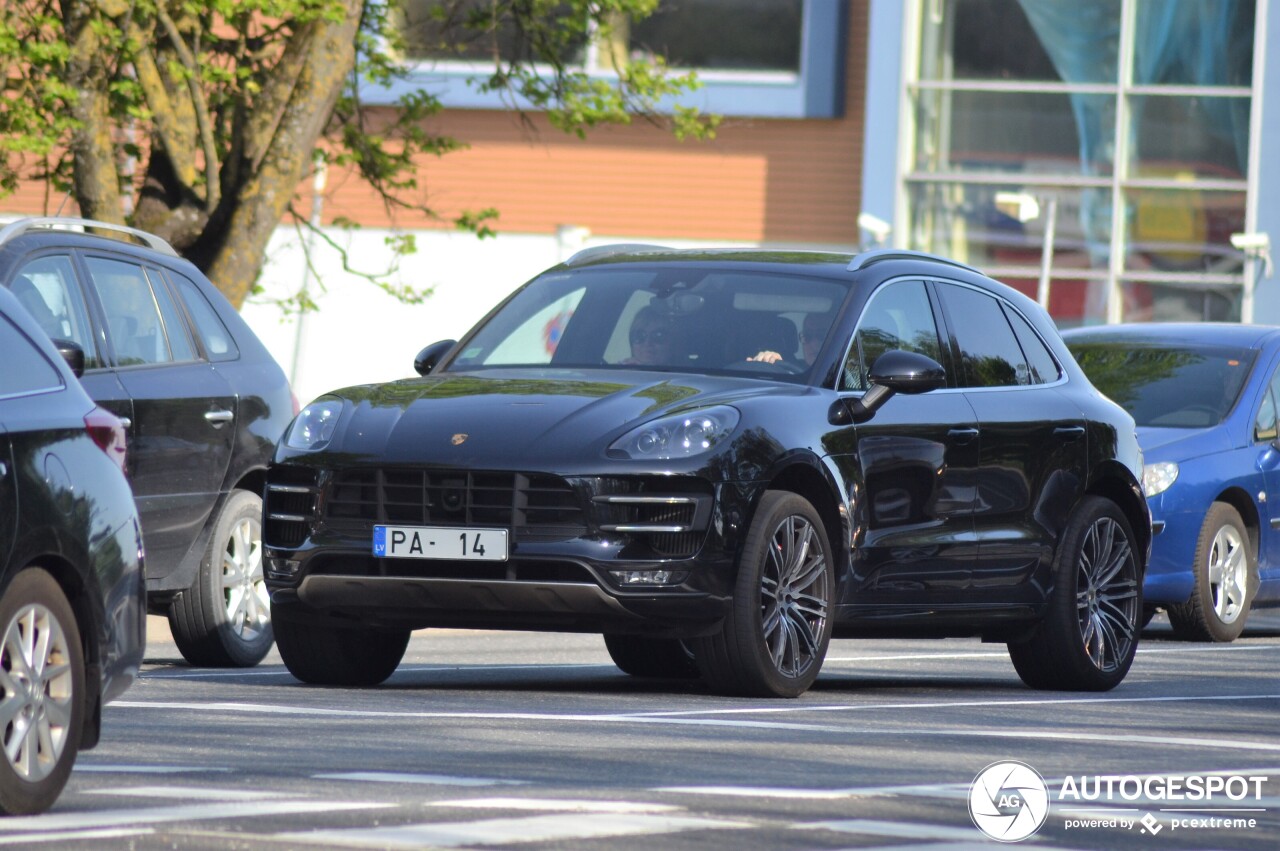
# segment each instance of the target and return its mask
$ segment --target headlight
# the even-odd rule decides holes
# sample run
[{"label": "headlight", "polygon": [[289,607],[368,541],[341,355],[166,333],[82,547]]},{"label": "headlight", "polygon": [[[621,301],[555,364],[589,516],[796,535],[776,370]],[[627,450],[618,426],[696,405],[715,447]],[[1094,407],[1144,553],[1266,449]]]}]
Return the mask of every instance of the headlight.
[{"label": "headlight", "polygon": [[341,400],[331,398],[318,400],[304,407],[295,418],[286,434],[284,443],[288,448],[306,451],[313,451],[323,448],[331,440],[343,410],[343,404]]},{"label": "headlight", "polygon": [[1146,497],[1158,495],[1168,489],[1175,481],[1178,475],[1179,469],[1177,464],[1172,462],[1159,462],[1143,466],[1143,486]]},{"label": "headlight", "polygon": [[668,459],[692,457],[709,451],[732,433],[739,419],[739,412],[732,407],[720,406],[688,413],[660,418],[634,429],[613,443],[609,450],[620,452],[632,459]]}]

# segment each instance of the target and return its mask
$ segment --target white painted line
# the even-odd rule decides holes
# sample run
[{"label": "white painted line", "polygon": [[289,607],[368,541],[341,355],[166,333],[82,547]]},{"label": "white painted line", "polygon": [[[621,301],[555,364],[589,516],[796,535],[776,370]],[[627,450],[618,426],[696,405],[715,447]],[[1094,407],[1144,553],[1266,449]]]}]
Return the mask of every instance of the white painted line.
[{"label": "white painted line", "polygon": [[982,835],[976,827],[959,828],[922,824],[913,824],[867,819],[853,819],[793,824],[793,829],[820,829],[843,833],[930,840],[981,841]]},{"label": "white painted line", "polygon": [[450,786],[466,786],[470,787],[504,785],[525,785],[527,781],[425,774],[396,773],[392,772],[349,772],[345,773],[328,773],[312,775],[313,779],[329,779],[368,782],[399,783]]},{"label": "white painted line", "polygon": [[[1174,736],[1153,736],[1129,734],[1109,734],[1101,732],[1079,733],[1037,730],[947,729],[912,730],[910,735],[948,736],[1066,741],[1078,741],[1094,743],[1111,742],[1129,744],[1147,744],[1267,752],[1280,752],[1280,743],[1252,742],[1212,738],[1198,738]],[[855,731],[857,735],[885,734],[890,735],[903,735],[901,730],[884,730],[880,731]]]},{"label": "white painted line", "polygon": [[[1009,657],[1007,651],[973,651],[967,652],[848,656],[827,656],[824,662],[849,663],[885,661],[940,660],[963,659],[998,659],[1007,661]],[[1268,644],[1254,645],[1233,643],[1231,644],[1213,644],[1182,647],[1139,647],[1136,652],[1140,655],[1221,652],[1280,651],[1280,644]]]},{"label": "white painted line", "polygon": [[676,805],[588,800],[492,797],[430,802],[429,806],[442,807],[482,809],[503,809],[553,812],[608,813],[658,813],[680,811],[685,808]]},{"label": "white painted line", "polygon": [[228,789],[208,787],[166,786],[140,786],[115,789],[100,789],[84,790],[90,794],[177,799],[196,799],[208,801],[255,801],[271,798],[303,797],[299,795],[272,791]]},{"label": "white painted line", "polygon": [[71,831],[48,833],[25,833],[17,835],[0,835],[0,845],[20,845],[24,847],[33,843],[56,842],[69,842],[91,840],[130,838],[155,834],[154,830],[147,828],[125,828],[118,829]]},{"label": "white painted line", "polygon": [[673,786],[671,787],[658,787],[651,790],[655,792],[689,794],[716,795],[739,797],[749,797],[806,800],[831,800],[849,797],[848,793],[842,790],[807,789],[795,788],[774,788],[731,786]]},{"label": "white painted line", "polygon": [[275,838],[309,844],[332,844],[389,849],[419,849],[425,847],[449,847],[577,840],[610,837],[663,834],[690,830],[731,829],[753,827],[750,823],[696,818],[634,814],[589,814],[552,815],[445,823],[431,823],[390,827],[327,830],[278,834]]},{"label": "white painted line", "polygon": [[317,813],[369,809],[390,808],[396,805],[375,803],[294,801],[290,802],[260,802],[200,804],[187,806],[122,809],[33,816],[5,817],[0,825],[6,830],[48,831],[100,828],[137,824],[141,825],[214,819],[236,819],[257,816]]},{"label": "white painted line", "polygon": [[[617,669],[615,665],[602,663],[541,664],[534,663],[523,665],[455,665],[401,666],[396,669],[393,676],[416,673],[477,672],[500,671],[530,671],[576,669]],[[259,677],[294,677],[287,669],[277,669],[233,670],[181,670],[151,671],[140,675],[139,679],[193,679]]]},{"label": "white painted line", "polygon": [[77,761],[72,771],[79,773],[111,773],[134,774],[168,774],[214,772],[228,772],[232,769],[225,767],[199,766],[130,765],[82,763]]}]

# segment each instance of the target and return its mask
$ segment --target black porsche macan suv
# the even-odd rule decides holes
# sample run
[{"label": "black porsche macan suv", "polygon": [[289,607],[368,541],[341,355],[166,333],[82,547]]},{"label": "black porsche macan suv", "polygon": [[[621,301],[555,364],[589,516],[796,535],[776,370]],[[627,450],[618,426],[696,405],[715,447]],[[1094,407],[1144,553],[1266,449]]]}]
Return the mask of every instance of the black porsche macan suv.
[{"label": "black porsche macan suv", "polygon": [[188,662],[213,666],[256,665],[272,647],[272,635],[261,561],[261,494],[270,455],[296,408],[285,374],[235,310],[199,270],[158,237],[134,229],[77,219],[24,218],[0,228],[0,285],[10,289],[73,367],[89,396],[125,422],[128,439],[128,474],[141,519],[145,548],[148,609],[167,616],[177,645]]},{"label": "black porsche macan suv", "polygon": [[1006,644],[1022,680],[1035,688],[1103,690],[1120,683],[1134,658],[1142,609],[1140,589],[1151,534],[1133,420],[1086,381],[1044,311],[1024,296],[966,266],[914,252],[823,253],[604,246],[584,251],[520,288],[460,340],[427,346],[414,364],[423,377],[335,391],[307,405],[285,433],[268,474],[264,527],[266,572],[278,649],[293,675],[314,683],[375,684],[395,671],[412,629],[431,626],[599,632],[620,669],[638,676],[694,676],[727,693],[795,697],[813,684],[832,636],[975,636]]}]

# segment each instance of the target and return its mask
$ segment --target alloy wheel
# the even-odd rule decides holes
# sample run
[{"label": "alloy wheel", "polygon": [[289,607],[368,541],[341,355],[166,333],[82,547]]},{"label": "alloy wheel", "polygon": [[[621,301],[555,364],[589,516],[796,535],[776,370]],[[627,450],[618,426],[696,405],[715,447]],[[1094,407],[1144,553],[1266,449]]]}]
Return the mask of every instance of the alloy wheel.
[{"label": "alloy wheel", "polygon": [[778,672],[789,677],[799,676],[820,660],[822,651],[819,642],[825,627],[831,594],[829,572],[826,568],[827,558],[821,536],[812,524],[802,516],[792,515],[785,518],[772,534],[761,579],[762,629],[765,645]]},{"label": "alloy wheel", "polygon": [[57,767],[68,740],[75,696],[71,653],[64,629],[51,611],[43,605],[31,604],[20,609],[6,628],[0,653],[0,735],[6,759],[19,777],[33,783],[43,780]]},{"label": "alloy wheel", "polygon": [[239,638],[245,641],[254,641],[270,623],[270,602],[263,575],[261,536],[250,519],[241,519],[231,530],[222,559],[222,589],[227,622]]},{"label": "alloy wheel", "polygon": [[1210,548],[1208,568],[1208,577],[1214,610],[1219,620],[1225,624],[1233,623],[1244,612],[1247,596],[1248,562],[1242,539],[1237,529],[1231,526],[1223,526],[1217,532]]},{"label": "alloy wheel", "polygon": [[1100,672],[1113,671],[1128,658],[1137,633],[1138,593],[1135,560],[1127,537],[1120,526],[1111,517],[1101,517],[1094,522],[1086,532],[1077,567],[1077,609],[1081,637],[1088,658]]}]

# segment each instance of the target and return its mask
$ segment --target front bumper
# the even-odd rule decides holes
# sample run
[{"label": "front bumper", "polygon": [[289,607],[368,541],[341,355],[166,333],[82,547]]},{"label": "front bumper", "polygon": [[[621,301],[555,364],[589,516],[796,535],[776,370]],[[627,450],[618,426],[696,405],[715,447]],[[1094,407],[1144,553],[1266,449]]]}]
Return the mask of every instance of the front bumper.
[{"label": "front bumper", "polygon": [[[436,472],[424,473],[423,498],[406,512],[400,470],[371,478],[361,473],[359,489],[351,490],[352,477],[307,467],[282,466],[271,469],[264,505],[265,571],[273,607],[288,607],[292,617],[340,618],[372,626],[506,629],[624,633],[687,638],[715,630],[728,609],[741,539],[759,488],[750,482],[713,484],[697,477],[573,477],[552,488],[547,478],[516,474],[514,495],[494,498],[487,474],[472,474],[456,492],[435,491],[438,482],[461,480]],[[515,506],[553,501],[557,508],[519,509],[505,515],[511,546],[506,562],[377,558],[372,555],[372,527],[380,523],[436,525],[494,524],[494,505],[509,500]]]}]

